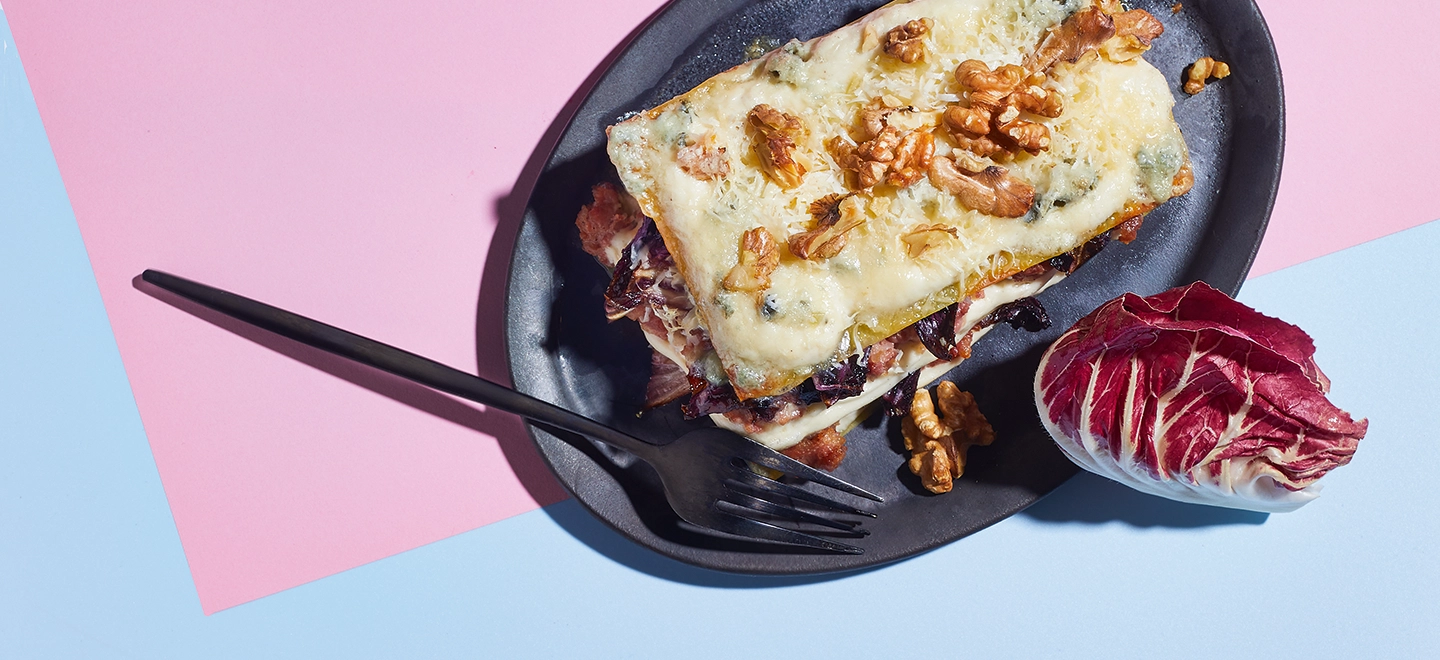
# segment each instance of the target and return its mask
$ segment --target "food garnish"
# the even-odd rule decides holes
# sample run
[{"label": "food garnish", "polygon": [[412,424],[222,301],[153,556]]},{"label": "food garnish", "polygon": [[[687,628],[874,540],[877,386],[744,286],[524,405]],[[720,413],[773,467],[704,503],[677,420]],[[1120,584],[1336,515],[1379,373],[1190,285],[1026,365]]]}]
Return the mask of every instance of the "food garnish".
[{"label": "food garnish", "polygon": [[907,464],[911,472],[919,476],[923,486],[932,493],[941,494],[952,490],[954,480],[963,475],[970,446],[988,446],[995,440],[993,429],[979,409],[972,395],[968,392],[962,391],[951,381],[942,381],[937,387],[933,401],[929,391],[922,389],[916,391],[911,402],[909,415],[902,420],[902,433],[906,449],[912,452]]},{"label": "food garnish", "polygon": [[1231,73],[1231,69],[1227,63],[1206,56],[1198,59],[1186,70],[1186,81],[1183,86],[1183,90],[1188,94],[1195,95],[1203,91],[1208,80],[1219,80],[1228,77]]},{"label": "food garnish", "polygon": [[1321,477],[1350,461],[1369,424],[1365,419],[1357,421],[1326,399],[1331,384],[1313,360],[1315,349],[1312,339],[1297,327],[1251,309],[1201,281],[1147,298],[1128,293],[1101,306],[1062,335],[1045,353],[1035,379],[1035,397],[1042,421],[1062,450],[1076,465],[1142,491],[1181,501],[1268,512],[1293,511],[1319,495]]},{"label": "food garnish", "polygon": [[[1135,237],[1143,215],[1189,187],[1188,150],[1170,112],[1174,102],[1165,76],[1138,56],[1161,31],[1146,12],[1127,12],[1115,0],[916,0],[887,5],[836,32],[804,42],[793,40],[608,128],[607,150],[625,192],[597,187],[595,203],[584,210],[586,243],[612,272],[608,315],[638,320],[657,355],[675,361],[677,369],[651,369],[657,382],[646,399],[660,402],[679,392],[682,373],[690,396],[681,408],[779,450],[805,445],[830,447],[883,397],[887,409],[907,413],[917,389],[970,355],[970,346],[998,323],[1034,331],[1047,323],[1034,297],[1095,255],[1112,234],[1126,242]],[[808,460],[821,461],[820,453],[797,449]]]}]

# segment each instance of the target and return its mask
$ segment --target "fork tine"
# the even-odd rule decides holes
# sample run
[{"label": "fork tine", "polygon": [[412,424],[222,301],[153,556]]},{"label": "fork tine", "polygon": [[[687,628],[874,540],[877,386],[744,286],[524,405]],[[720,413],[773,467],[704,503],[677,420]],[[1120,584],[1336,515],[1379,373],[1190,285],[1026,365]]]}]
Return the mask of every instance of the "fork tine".
[{"label": "fork tine", "polygon": [[769,495],[781,495],[848,514],[860,515],[877,518],[875,513],[865,511],[784,483],[772,480],[757,474],[746,468],[738,468],[734,478],[727,480],[727,485],[733,483],[747,487],[750,493],[762,497]]},{"label": "fork tine", "polygon": [[781,472],[790,476],[800,478],[877,502],[884,502],[883,498],[819,470],[757,444],[740,453],[750,454],[741,458]]},{"label": "fork tine", "polygon": [[850,523],[833,520],[759,498],[744,492],[732,490],[730,497],[726,501],[754,511],[796,522],[804,522],[862,535],[869,535],[868,531],[855,529],[860,523]]},{"label": "fork tine", "polygon": [[719,523],[710,526],[716,530],[741,536],[780,543],[821,549],[843,554],[864,554],[863,549],[853,546],[832,541],[748,518],[739,513],[747,511],[738,505],[722,500],[715,503],[716,512],[720,515],[712,522]]}]

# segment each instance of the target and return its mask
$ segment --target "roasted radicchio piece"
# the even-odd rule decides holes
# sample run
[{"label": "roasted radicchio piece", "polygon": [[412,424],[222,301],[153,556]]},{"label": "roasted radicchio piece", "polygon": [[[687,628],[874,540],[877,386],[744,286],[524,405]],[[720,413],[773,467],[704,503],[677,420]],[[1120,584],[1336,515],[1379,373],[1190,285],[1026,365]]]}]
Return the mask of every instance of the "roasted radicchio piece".
[{"label": "roasted radicchio piece", "polygon": [[1181,501],[1268,512],[1292,511],[1318,496],[1320,477],[1349,462],[1367,428],[1367,420],[1356,421],[1325,398],[1330,384],[1313,359],[1315,349],[1311,338],[1294,325],[1263,315],[1201,282],[1146,298],[1130,293],[1104,304],[1062,335],[1045,354],[1035,380],[1037,405],[1045,425],[1065,453],[1081,467],[1146,492]]}]

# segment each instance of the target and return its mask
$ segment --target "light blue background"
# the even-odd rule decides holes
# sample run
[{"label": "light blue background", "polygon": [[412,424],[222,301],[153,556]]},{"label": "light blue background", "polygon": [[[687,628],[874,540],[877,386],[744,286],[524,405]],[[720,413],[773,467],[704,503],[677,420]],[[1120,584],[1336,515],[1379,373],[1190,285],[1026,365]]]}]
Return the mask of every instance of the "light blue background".
[{"label": "light blue background", "polygon": [[1433,559],[1440,499],[1433,483],[1440,461],[1434,421],[1440,394],[1436,373],[1440,294],[1431,283],[1440,237],[1439,222],[1250,281],[1241,300],[1308,329],[1320,347],[1318,361],[1335,382],[1332,400],[1372,422],[1353,464],[1328,476],[1325,497],[1295,513],[1267,516],[1170,503],[1083,474],[1022,515],[922,557],[858,575],[819,581],[744,578],[697,570],[654,555],[619,537],[568,501],[212,615],[203,616],[67,198],[7,27],[2,27],[0,59],[0,657],[747,657],[1303,657],[1314,658],[1437,657],[1440,574]]}]

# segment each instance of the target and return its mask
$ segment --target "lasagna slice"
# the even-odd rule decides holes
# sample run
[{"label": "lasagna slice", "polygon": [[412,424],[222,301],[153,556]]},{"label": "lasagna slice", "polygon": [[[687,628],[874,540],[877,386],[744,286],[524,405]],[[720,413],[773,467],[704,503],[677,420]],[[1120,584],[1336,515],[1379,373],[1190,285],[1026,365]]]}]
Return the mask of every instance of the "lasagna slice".
[{"label": "lasagna slice", "polygon": [[1145,213],[1191,186],[1186,146],[1172,116],[1169,83],[1140,56],[1164,28],[1144,10],[1124,11],[1114,0],[916,0],[892,3],[829,35],[785,46],[716,76],[677,98],[609,127],[607,148],[624,190],[603,183],[577,220],[586,249],[612,271],[606,314],[639,320],[657,353],[650,395],[655,404],[688,392],[687,415],[706,415],[776,449],[833,441],[873,402],[886,394],[892,405],[969,354],[969,344],[998,322],[1039,328],[1046,320],[1031,297],[1071,272],[1113,235],[1128,243]]}]

